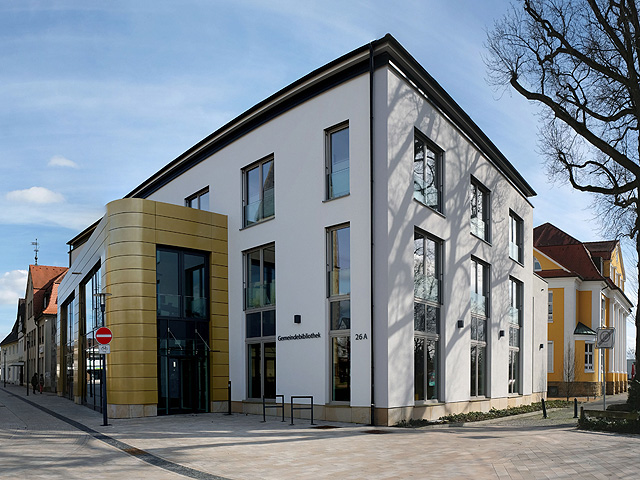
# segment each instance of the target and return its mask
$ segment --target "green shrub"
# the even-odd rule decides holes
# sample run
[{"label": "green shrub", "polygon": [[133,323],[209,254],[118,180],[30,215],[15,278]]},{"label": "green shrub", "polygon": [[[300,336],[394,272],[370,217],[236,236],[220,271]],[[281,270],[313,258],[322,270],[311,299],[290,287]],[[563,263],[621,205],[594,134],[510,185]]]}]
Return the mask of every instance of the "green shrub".
[{"label": "green shrub", "polygon": [[627,404],[630,405],[633,411],[640,411],[640,377],[636,374],[635,378],[631,381],[629,386]]},{"label": "green shrub", "polygon": [[619,419],[605,418],[588,418],[580,418],[578,422],[578,428],[586,430],[611,432],[622,433],[629,433],[640,434],[640,420]]},{"label": "green shrub", "polygon": [[[504,417],[526,413],[540,411],[542,410],[542,403],[538,402],[532,404],[498,410],[494,408],[487,412],[472,412],[448,415],[441,417],[438,421],[418,420],[403,420],[396,425],[397,427],[414,428],[429,425],[447,423],[462,423],[478,421]],[[559,400],[546,401],[546,409],[557,408],[564,408],[573,405],[573,401]]]}]

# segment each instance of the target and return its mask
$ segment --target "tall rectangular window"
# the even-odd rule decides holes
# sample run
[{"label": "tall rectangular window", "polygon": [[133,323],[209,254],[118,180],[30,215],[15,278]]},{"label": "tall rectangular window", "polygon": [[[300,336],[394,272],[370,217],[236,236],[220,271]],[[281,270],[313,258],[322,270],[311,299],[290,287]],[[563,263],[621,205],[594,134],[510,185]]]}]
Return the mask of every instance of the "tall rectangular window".
[{"label": "tall rectangular window", "polygon": [[331,400],[338,402],[350,402],[350,228],[348,224],[328,229],[327,234],[327,284],[327,292],[329,308],[330,337],[331,345]]},{"label": "tall rectangular window", "polygon": [[244,226],[247,227],[264,220],[273,217],[275,213],[274,196],[275,177],[274,170],[274,161],[273,157],[268,157],[248,167],[243,170],[243,180],[244,190],[243,194]]},{"label": "tall rectangular window", "polygon": [[275,308],[276,298],[275,282],[276,278],[275,245],[273,244],[245,252],[245,308],[248,378],[247,391],[248,398],[275,398],[276,392],[276,312]]},{"label": "tall rectangular window", "polygon": [[508,392],[511,394],[516,394],[520,392],[520,356],[521,330],[523,311],[523,284],[515,279],[509,278],[510,297],[509,318],[509,375]]},{"label": "tall rectangular window", "polygon": [[471,262],[471,378],[470,393],[472,397],[486,396],[486,366],[487,328],[489,317],[489,265],[472,257]]},{"label": "tall rectangular window", "polygon": [[95,331],[103,325],[103,318],[101,313],[100,302],[98,294],[102,293],[101,282],[101,270],[98,264],[81,285],[81,326],[83,333],[83,344],[80,349],[84,353],[83,358],[84,382],[81,386],[83,394],[82,398],[83,404],[101,412],[102,407],[100,386],[101,370],[100,354],[98,352],[98,345],[95,339]]},{"label": "tall rectangular window", "polygon": [[524,256],[523,249],[524,251],[523,236],[523,220],[513,212],[510,210],[509,215],[510,228],[509,233],[509,257],[520,263],[524,263]]},{"label": "tall rectangular window", "polygon": [[347,195],[350,191],[349,162],[349,128],[348,124],[343,124],[326,131],[326,199],[332,199]]},{"label": "tall rectangular window", "polygon": [[553,323],[553,291],[549,290],[548,293],[548,323]]},{"label": "tall rectangular window", "polygon": [[442,213],[442,152],[437,149],[417,132],[414,138],[414,159],[413,170],[414,198],[425,205]]},{"label": "tall rectangular window", "polygon": [[207,187],[185,199],[185,206],[191,208],[209,211],[209,188]]},{"label": "tall rectangular window", "polygon": [[439,400],[439,330],[441,299],[440,288],[441,282],[442,242],[417,230],[414,235],[414,401]]},{"label": "tall rectangular window", "polygon": [[554,342],[552,341],[548,341],[547,348],[547,372],[550,373],[554,373]]},{"label": "tall rectangular window", "polygon": [[594,372],[594,344],[589,342],[585,342],[585,372]]},{"label": "tall rectangular window", "polygon": [[489,217],[490,210],[489,205],[489,190],[479,183],[476,179],[472,178],[470,183],[471,231],[472,234],[486,241],[490,240]]}]

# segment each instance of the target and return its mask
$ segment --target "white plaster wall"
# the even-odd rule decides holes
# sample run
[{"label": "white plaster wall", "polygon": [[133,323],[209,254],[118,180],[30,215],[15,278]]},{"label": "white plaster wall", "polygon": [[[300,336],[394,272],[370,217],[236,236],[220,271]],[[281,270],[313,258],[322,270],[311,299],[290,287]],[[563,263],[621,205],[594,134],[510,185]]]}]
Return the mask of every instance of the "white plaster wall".
[{"label": "white plaster wall", "polygon": [[[376,98],[375,193],[375,213],[376,297],[383,306],[376,310],[376,357],[388,353],[388,371],[381,371],[383,362],[378,362],[376,379],[379,391],[388,391],[388,397],[377,397],[376,405],[393,407],[413,405],[413,235],[416,227],[444,240],[444,256],[443,307],[441,313],[441,344],[444,350],[441,372],[443,392],[442,399],[448,402],[469,400],[470,391],[470,260],[472,254],[491,265],[491,317],[487,343],[488,361],[488,395],[492,397],[506,396],[508,389],[508,337],[509,275],[524,282],[524,310],[522,358],[523,368],[530,371],[533,342],[532,314],[533,282],[532,259],[526,254],[524,267],[509,258],[509,209],[515,211],[524,221],[524,252],[532,252],[532,206],[514,188],[449,121],[427,102],[424,97],[392,69],[381,69],[376,74],[376,92],[386,93],[386,99]],[[412,172],[414,127],[444,150],[444,210],[442,215],[413,200]],[[471,235],[468,196],[471,174],[491,190],[491,242],[487,243]],[[531,374],[523,376],[526,394],[532,390]],[[464,319],[464,328],[458,329],[456,325],[458,319]],[[502,328],[508,334],[499,340],[498,333]],[[386,144],[380,138],[386,131]],[[382,301],[388,299],[387,307]]]},{"label": "white plaster wall", "polygon": [[[207,186],[210,190],[210,207],[212,211],[228,215],[230,376],[233,400],[245,400],[247,395],[246,371],[245,316],[243,310],[243,251],[275,241],[276,259],[276,336],[320,332],[321,339],[278,341],[276,349],[277,394],[292,395],[314,395],[314,403],[328,403],[330,390],[330,349],[326,292],[326,228],[350,222],[351,262],[351,406],[368,406],[370,402],[370,264],[368,76],[364,75],[317,96],[252,131],[180,176],[148,198],[152,200],[182,205],[186,197]],[[242,225],[242,169],[272,153],[275,160],[275,218],[244,229]],[[350,150],[350,196],[325,202],[325,129],[349,120]],[[354,341],[355,333],[367,334],[368,341]],[[302,315],[302,324],[293,324],[294,314]]]},{"label": "white plaster wall", "polygon": [[533,326],[532,365],[530,370],[532,382],[531,389],[533,393],[547,391],[547,366],[548,354],[547,350],[548,346],[548,323],[547,319],[548,309],[548,282],[534,274],[533,276],[533,308],[534,312],[533,317]]}]

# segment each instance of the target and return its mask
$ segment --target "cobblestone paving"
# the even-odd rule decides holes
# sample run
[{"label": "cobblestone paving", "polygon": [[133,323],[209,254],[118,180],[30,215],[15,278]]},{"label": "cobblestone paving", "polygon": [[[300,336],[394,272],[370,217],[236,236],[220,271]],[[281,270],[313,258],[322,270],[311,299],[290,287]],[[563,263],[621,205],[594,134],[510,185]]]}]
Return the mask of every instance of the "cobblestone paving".
[{"label": "cobblestone paving", "polygon": [[[558,478],[575,479],[638,478],[637,456],[640,451],[640,435],[620,435],[578,431],[572,409],[551,410],[547,420],[540,413],[450,427],[407,429],[332,423],[333,429],[317,429],[302,420],[291,426],[272,417],[264,424],[259,416],[208,414],[121,420],[110,420],[111,426],[103,427],[101,415],[62,398],[44,394],[28,399],[111,438],[173,464],[187,467],[207,478],[218,476],[231,480],[254,479],[450,479],[535,479]],[[0,424],[0,478],[171,478],[186,478],[181,475],[147,463],[23,402],[5,391],[24,396],[21,389],[0,390]]]}]

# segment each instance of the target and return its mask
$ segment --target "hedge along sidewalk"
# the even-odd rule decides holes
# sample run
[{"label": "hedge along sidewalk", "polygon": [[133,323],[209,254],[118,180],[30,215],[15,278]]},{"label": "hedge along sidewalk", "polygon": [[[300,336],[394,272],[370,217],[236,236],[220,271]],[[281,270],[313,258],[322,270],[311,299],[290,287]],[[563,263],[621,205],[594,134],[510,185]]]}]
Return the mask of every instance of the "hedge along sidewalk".
[{"label": "hedge along sidewalk", "polygon": [[625,433],[640,434],[640,412],[609,410],[604,411],[600,410],[586,410],[581,407],[580,417],[578,423],[578,428],[586,430],[604,431],[609,432]]},{"label": "hedge along sidewalk", "polygon": [[[409,428],[417,428],[429,426],[448,426],[461,425],[465,423],[495,420],[517,416],[532,416],[542,411],[542,402],[537,402],[532,404],[498,410],[493,408],[487,412],[472,412],[442,416],[438,421],[418,420],[404,420],[395,425],[396,427]],[[574,401],[558,400],[544,402],[548,412],[552,410],[565,409],[574,405]]]}]

